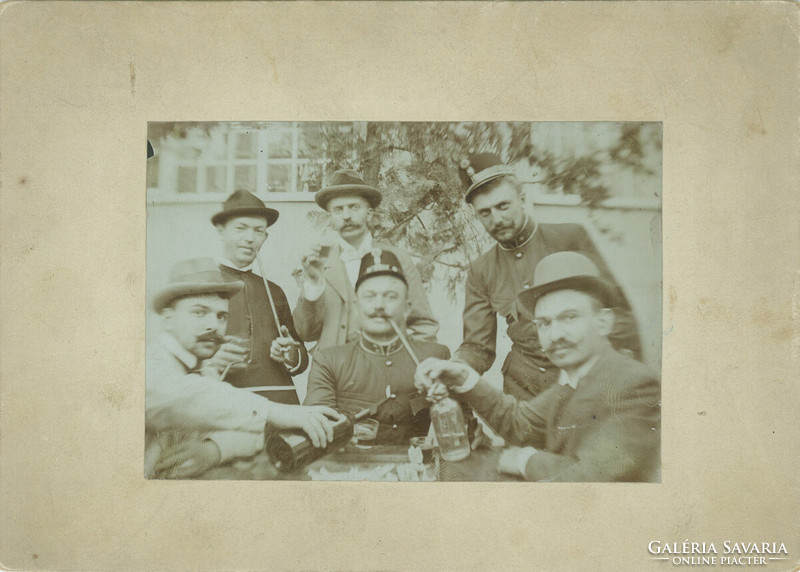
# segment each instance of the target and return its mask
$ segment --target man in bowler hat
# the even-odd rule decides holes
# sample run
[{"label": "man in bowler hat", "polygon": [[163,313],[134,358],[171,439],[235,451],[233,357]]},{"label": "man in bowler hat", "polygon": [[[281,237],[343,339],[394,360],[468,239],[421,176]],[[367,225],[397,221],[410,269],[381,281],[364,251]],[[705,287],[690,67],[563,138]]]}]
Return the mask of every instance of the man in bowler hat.
[{"label": "man in bowler hat", "polygon": [[316,350],[358,339],[361,323],[354,286],[356,282],[362,257],[376,248],[393,253],[397,258],[407,284],[409,307],[408,326],[411,336],[420,340],[435,341],[439,326],[428,301],[420,275],[410,255],[399,247],[374,239],[368,226],[371,215],[381,202],[382,196],[379,190],[365,183],[356,171],[347,169],[335,171],[328,185],[315,195],[316,203],[330,214],[331,222],[338,235],[336,243],[330,247],[315,246],[302,255],[302,283],[301,294],[294,311],[295,322],[303,341],[317,341]]},{"label": "man in bowler hat", "polygon": [[[305,405],[326,405],[352,415],[368,407],[374,410],[372,417],[380,422],[376,443],[407,444],[410,437],[426,435],[430,424],[429,405],[424,396],[420,396],[414,386],[415,365],[390,321],[403,330],[411,313],[411,304],[408,297],[408,282],[402,271],[399,259],[390,251],[376,248],[362,258],[358,277],[355,282],[356,295],[361,314],[361,331],[357,340],[349,344],[328,347],[316,352],[309,376]],[[449,349],[435,342],[412,339],[408,340],[419,359],[434,357],[445,359],[449,356]]]},{"label": "man in bowler hat", "polygon": [[[481,153],[463,161],[461,174],[468,188],[464,200],[472,206],[476,217],[497,243],[472,263],[466,280],[463,319],[463,341],[454,356],[482,374],[491,367],[495,359],[498,315],[505,320],[512,347],[503,364],[504,391],[520,399],[527,399],[540,393],[558,380],[558,371],[541,348],[536,329],[529,315],[516,299],[517,292],[531,287],[530,281],[537,264],[547,255],[561,251],[581,252],[593,260],[605,278],[618,288],[610,272],[584,228],[578,224],[540,224],[526,212],[522,185],[513,172],[496,154]],[[637,329],[628,302],[619,290],[616,327],[611,338],[616,347],[626,349],[636,355],[640,349]]]},{"label": "man in bowler hat", "polygon": [[267,229],[277,221],[279,214],[277,210],[268,207],[254,194],[238,189],[225,202],[221,211],[215,214],[211,220],[218,232],[222,247],[222,256],[219,261],[219,268],[226,280],[243,282],[243,289],[230,299],[228,332],[232,340],[222,346],[222,352],[239,355],[240,360],[227,373],[225,380],[237,387],[259,388],[259,393],[273,401],[290,404],[300,404],[291,377],[303,372],[308,367],[308,354],[295,328],[288,302],[282,288],[265,278],[256,258],[268,235]]},{"label": "man in bowler hat", "polygon": [[514,446],[504,451],[499,460],[498,470],[536,481],[655,481],[659,480],[660,412],[660,381],[643,364],[615,350],[608,338],[614,327],[616,287],[603,278],[597,266],[586,256],[573,252],[559,252],[544,257],[535,270],[532,285],[519,294],[519,302],[534,314],[540,340],[549,359],[558,369],[557,381],[531,400],[519,400],[502,392],[480,378],[479,373],[462,362],[431,359],[421,363],[417,371],[417,384],[420,389],[429,388],[437,379],[464,397],[494,430]]},{"label": "man in bowler hat", "polygon": [[162,331],[148,347],[146,355],[146,430],[145,475],[160,478],[187,478],[198,475],[216,465],[238,457],[249,457],[263,450],[266,424],[278,428],[301,428],[308,434],[315,446],[325,446],[332,437],[332,425],[328,418],[339,419],[339,414],[327,407],[310,408],[273,403],[244,389],[237,389],[221,380],[220,368],[224,368],[238,358],[233,354],[220,355],[228,320],[229,299],[241,291],[243,282],[225,280],[213,258],[181,261],[172,269],[168,283],[158,291],[151,301],[152,308],[161,317]]}]

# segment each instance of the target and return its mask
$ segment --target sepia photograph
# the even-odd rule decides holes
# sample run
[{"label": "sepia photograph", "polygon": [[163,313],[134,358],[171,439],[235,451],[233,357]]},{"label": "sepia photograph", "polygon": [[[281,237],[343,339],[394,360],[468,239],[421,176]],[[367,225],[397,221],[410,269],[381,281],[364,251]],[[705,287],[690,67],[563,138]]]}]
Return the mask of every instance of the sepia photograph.
[{"label": "sepia photograph", "polygon": [[150,479],[394,481],[483,481],[660,482],[661,402],[661,211],[662,125],[649,122],[149,122],[147,146],[147,326],[144,475]]}]

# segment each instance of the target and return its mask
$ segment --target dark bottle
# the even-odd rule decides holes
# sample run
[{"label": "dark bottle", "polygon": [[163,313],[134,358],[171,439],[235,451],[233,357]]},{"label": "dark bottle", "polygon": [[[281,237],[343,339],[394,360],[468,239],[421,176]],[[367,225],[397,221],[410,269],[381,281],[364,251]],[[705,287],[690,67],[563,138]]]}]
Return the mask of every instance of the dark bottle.
[{"label": "dark bottle", "polygon": [[333,441],[329,442],[326,448],[315,448],[306,434],[299,430],[283,431],[267,436],[266,451],[275,467],[282,472],[290,472],[298,469],[345,445],[352,438],[354,429],[354,418],[346,415],[341,419],[333,424]]}]

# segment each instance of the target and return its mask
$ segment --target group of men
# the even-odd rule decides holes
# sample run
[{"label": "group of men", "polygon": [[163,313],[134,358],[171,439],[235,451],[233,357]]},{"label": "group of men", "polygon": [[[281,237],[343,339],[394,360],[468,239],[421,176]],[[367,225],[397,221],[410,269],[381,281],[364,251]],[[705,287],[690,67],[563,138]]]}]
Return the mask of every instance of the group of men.
[{"label": "group of men", "polygon": [[[511,445],[500,457],[498,469],[530,480],[649,481],[658,479],[660,431],[660,380],[638,361],[640,346],[630,306],[581,225],[537,223],[527,208],[519,179],[496,155],[479,154],[462,163],[467,202],[496,244],[472,263],[465,286],[464,338],[451,361],[449,348],[436,342],[439,326],[411,256],[399,247],[373,238],[369,222],[383,195],[353,170],[338,170],[314,199],[328,214],[338,237],[334,244],[317,245],[302,254],[301,294],[292,311],[282,289],[265,278],[257,255],[279,214],[249,192],[235,191],[212,220],[222,243],[222,258],[188,260],[175,266],[168,282],[151,303],[162,319],[163,332],[147,355],[146,430],[146,475],[184,479],[230,460],[252,456],[263,450],[265,430],[284,427],[304,430],[315,446],[324,447],[332,438],[332,424],[342,416],[369,408],[379,424],[378,443],[408,443],[409,437],[427,435],[430,422],[426,392],[437,381],[443,382],[464,405],[476,413]],[[505,320],[512,347],[503,364],[503,391],[480,378],[495,361],[498,316]],[[311,361],[305,402],[300,405],[291,377],[305,371]],[[305,343],[316,342],[310,360]]]}]

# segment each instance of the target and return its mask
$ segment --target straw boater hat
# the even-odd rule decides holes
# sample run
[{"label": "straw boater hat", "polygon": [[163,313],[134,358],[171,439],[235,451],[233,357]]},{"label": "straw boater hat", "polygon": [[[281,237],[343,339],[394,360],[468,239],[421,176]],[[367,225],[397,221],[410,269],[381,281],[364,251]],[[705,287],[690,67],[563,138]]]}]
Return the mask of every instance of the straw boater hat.
[{"label": "straw boater hat", "polygon": [[596,298],[607,307],[614,307],[616,300],[615,287],[602,277],[597,266],[586,256],[577,252],[565,251],[551,254],[543,258],[535,268],[534,275],[533,287],[519,292],[518,297],[522,304],[533,313],[537,302],[545,294],[559,290],[575,290],[583,292]]},{"label": "straw boater hat", "polygon": [[276,209],[269,208],[257,197],[251,193],[243,190],[236,190],[223,204],[223,209],[214,215],[211,219],[212,224],[217,225],[224,224],[229,218],[240,216],[262,216],[266,219],[268,227],[275,223],[279,217],[279,213]]},{"label": "straw boater hat", "polygon": [[489,182],[500,177],[507,176],[515,174],[511,167],[505,164],[498,155],[491,153],[473,154],[461,161],[461,176],[468,188],[465,197],[466,203],[471,203],[473,195],[480,187]]},{"label": "straw boater hat", "polygon": [[315,201],[320,207],[326,210],[329,202],[331,199],[343,196],[361,196],[369,203],[370,207],[375,208],[379,205],[382,199],[382,195],[379,190],[366,184],[363,179],[355,170],[346,169],[334,172],[326,187],[317,192],[315,196]]},{"label": "straw boater hat", "polygon": [[387,275],[395,277],[399,279],[407,285],[407,281],[403,273],[402,268],[398,259],[394,253],[388,250],[376,248],[362,258],[358,276],[355,286],[356,291],[361,283],[367,279],[377,276]]},{"label": "straw boater hat", "polygon": [[211,258],[188,259],[177,263],[171,270],[168,283],[156,293],[152,301],[152,308],[159,313],[171,304],[176,298],[195,295],[217,294],[223,297],[228,298],[239,291],[243,286],[242,281],[226,281],[215,261]]}]

